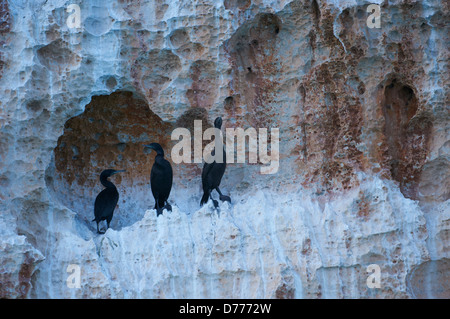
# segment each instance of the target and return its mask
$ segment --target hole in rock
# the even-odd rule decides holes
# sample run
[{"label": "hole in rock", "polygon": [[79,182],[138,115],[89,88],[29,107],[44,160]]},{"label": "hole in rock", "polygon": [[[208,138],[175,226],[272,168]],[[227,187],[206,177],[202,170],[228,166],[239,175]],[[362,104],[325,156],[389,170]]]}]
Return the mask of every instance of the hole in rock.
[{"label": "hole in rock", "polygon": [[120,196],[110,227],[117,230],[134,223],[142,218],[146,209],[153,208],[154,202],[150,186],[150,172],[156,154],[150,155],[144,151],[143,145],[153,142],[158,142],[167,150],[170,142],[170,133],[171,125],[163,121],[151,111],[147,103],[141,98],[130,92],[115,92],[110,95],[94,96],[83,113],[70,119],[65,123],[63,135],[59,137],[57,145],[54,151],[54,168],[49,177],[55,195],[62,204],[77,213],[77,219],[86,224],[94,231],[96,226],[96,222],[91,222],[94,217],[94,201],[99,192],[104,189],[99,180],[100,173],[105,169],[126,169],[126,172],[117,174],[109,178],[116,186]]},{"label": "hole in rock", "polygon": [[431,126],[431,121],[426,114],[418,114],[418,101],[412,88],[394,79],[385,87],[383,105],[382,109],[385,120],[384,132],[387,149],[388,166],[390,170],[392,178],[400,183],[400,188],[405,197],[412,198],[416,198],[416,186],[428,153],[428,144]]},{"label": "hole in rock", "polygon": [[311,2],[311,6],[314,19],[314,23],[316,27],[318,26],[321,16],[321,14],[319,6],[316,0],[314,0]]}]

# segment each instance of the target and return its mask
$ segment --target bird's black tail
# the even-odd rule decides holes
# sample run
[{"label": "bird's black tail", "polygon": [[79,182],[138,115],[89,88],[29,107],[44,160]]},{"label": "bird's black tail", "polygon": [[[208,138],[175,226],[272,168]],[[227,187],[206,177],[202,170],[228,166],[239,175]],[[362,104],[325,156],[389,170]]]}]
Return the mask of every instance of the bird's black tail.
[{"label": "bird's black tail", "polygon": [[204,189],[204,193],[201,200],[200,206],[202,206],[207,203],[210,196],[210,191],[205,191]]}]

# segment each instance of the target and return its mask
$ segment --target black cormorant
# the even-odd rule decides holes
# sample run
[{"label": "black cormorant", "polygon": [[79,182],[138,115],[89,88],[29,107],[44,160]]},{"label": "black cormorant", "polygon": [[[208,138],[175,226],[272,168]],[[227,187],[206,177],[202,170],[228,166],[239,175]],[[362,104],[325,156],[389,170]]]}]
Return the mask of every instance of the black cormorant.
[{"label": "black cormorant", "polygon": [[156,143],[152,143],[144,146],[155,150],[157,154],[155,158],[155,161],[152,167],[150,179],[152,193],[155,200],[155,207],[158,217],[162,212],[165,207],[168,211],[172,211],[172,207],[167,201],[172,187],[173,177],[173,173],[171,165],[164,157],[164,153],[163,149],[160,144]]},{"label": "black cormorant", "polygon": [[[223,158],[222,163],[217,163],[214,161],[211,163],[205,163],[203,168],[202,175],[202,185],[204,194],[201,200],[200,206],[202,206],[211,198],[216,209],[218,206],[218,202],[212,198],[211,193],[214,189],[219,193],[219,197],[221,201],[227,201],[231,203],[231,198],[228,196],[222,194],[219,188],[222,178],[226,168],[226,157],[225,150],[223,150]],[[217,117],[214,122],[214,127],[220,130],[222,125],[222,121],[221,117]],[[211,153],[213,157],[215,154],[215,149]]]},{"label": "black cormorant", "polygon": [[119,198],[119,194],[114,184],[108,180],[108,177],[120,172],[125,172],[125,170],[118,170],[108,169],[103,171],[100,175],[100,181],[106,188],[100,192],[96,198],[94,206],[94,214],[96,219],[92,220],[97,222],[97,233],[101,234],[105,233],[99,231],[99,223],[105,219],[107,223],[107,229],[109,228],[113,213],[116,206]]}]

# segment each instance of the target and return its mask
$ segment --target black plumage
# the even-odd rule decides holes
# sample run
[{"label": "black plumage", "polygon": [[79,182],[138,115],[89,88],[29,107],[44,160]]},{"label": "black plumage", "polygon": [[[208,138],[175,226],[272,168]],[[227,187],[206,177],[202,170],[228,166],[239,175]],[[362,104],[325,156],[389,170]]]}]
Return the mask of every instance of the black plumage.
[{"label": "black plumage", "polygon": [[155,161],[152,167],[150,179],[152,193],[155,200],[155,204],[154,208],[157,212],[157,216],[161,215],[165,207],[168,211],[172,211],[172,207],[167,201],[171,191],[173,180],[173,173],[171,165],[164,157],[164,153],[163,149],[160,144],[156,143],[152,143],[144,146],[155,150],[157,154],[155,158]]},{"label": "black plumage", "polygon": [[108,180],[108,177],[120,172],[124,172],[126,170],[118,170],[108,169],[103,171],[100,175],[100,181],[106,188],[100,192],[96,198],[94,205],[94,211],[95,219],[92,221],[96,221],[97,225],[97,233],[101,234],[105,233],[99,231],[99,223],[105,219],[107,223],[107,229],[109,228],[113,215],[114,210],[117,204],[119,198],[119,194],[116,187],[113,183]]},{"label": "black plumage", "polygon": [[[219,197],[221,201],[227,201],[231,203],[231,198],[228,196],[222,194],[219,188],[222,178],[226,169],[226,154],[223,148],[223,159],[221,163],[214,161],[210,163],[205,163],[202,172],[202,185],[204,194],[203,195],[200,203],[200,207],[207,203],[210,197],[214,205],[217,209],[218,205],[218,202],[212,198],[211,193],[214,189],[219,193]],[[217,117],[214,122],[214,127],[220,130],[222,125],[222,121],[221,117]],[[210,155],[215,156],[215,148]]]}]

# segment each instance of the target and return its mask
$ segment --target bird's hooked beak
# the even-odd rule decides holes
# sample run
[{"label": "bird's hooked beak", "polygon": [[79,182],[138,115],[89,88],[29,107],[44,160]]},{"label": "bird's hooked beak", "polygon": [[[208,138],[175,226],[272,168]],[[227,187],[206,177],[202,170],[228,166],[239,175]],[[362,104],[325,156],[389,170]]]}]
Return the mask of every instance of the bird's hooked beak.
[{"label": "bird's hooked beak", "polygon": [[156,143],[150,143],[152,144],[148,144],[144,145],[144,152],[147,154],[151,153],[146,149],[152,149],[157,153],[155,154],[164,156],[164,152],[160,144]]},{"label": "bird's hooked beak", "polygon": [[153,150],[158,153],[159,150],[158,149],[156,145],[154,144],[156,143],[150,143],[152,144],[148,144],[144,145],[144,151],[145,149],[149,149]]}]

